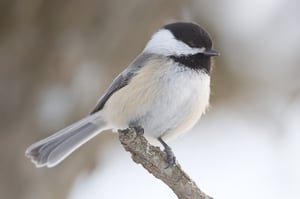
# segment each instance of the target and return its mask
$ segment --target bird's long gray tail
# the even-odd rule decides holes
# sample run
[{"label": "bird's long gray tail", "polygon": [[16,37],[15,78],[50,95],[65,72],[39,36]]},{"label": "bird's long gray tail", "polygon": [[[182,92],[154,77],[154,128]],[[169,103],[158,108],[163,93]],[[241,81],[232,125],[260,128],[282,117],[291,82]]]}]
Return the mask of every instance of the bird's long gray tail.
[{"label": "bird's long gray tail", "polygon": [[82,145],[102,131],[106,130],[106,125],[98,113],[96,113],[86,117],[54,134],[51,136],[37,142],[30,146],[26,151],[26,156],[30,158],[34,164],[38,167],[42,167],[44,166],[48,167],[52,167],[58,164],[63,160],[75,150]]}]

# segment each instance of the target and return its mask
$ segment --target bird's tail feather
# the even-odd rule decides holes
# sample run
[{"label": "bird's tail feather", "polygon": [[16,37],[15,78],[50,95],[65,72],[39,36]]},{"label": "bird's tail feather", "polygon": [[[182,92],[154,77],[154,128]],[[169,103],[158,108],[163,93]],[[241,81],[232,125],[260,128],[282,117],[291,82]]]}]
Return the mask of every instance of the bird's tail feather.
[{"label": "bird's tail feather", "polygon": [[44,167],[42,166],[52,167],[58,164],[63,160],[75,150],[82,145],[102,131],[106,130],[106,124],[97,113],[86,117],[54,134],[51,136],[37,142],[30,146],[26,151],[26,156],[31,158],[32,162],[38,167]]}]

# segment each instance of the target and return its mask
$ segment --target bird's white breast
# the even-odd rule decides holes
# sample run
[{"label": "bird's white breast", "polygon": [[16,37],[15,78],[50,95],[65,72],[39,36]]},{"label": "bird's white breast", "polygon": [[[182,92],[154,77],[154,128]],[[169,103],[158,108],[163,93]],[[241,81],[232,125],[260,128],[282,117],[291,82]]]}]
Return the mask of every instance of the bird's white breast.
[{"label": "bird's white breast", "polygon": [[150,60],[129,83],[128,85],[114,93],[106,103],[103,110],[105,120],[114,128],[118,129],[127,128],[130,123],[136,123],[144,128],[146,136],[156,138],[161,136],[166,139],[172,138],[181,133],[185,132],[191,128],[205,111],[209,103],[210,87],[210,78],[208,74],[179,66],[166,59],[167,60]]}]

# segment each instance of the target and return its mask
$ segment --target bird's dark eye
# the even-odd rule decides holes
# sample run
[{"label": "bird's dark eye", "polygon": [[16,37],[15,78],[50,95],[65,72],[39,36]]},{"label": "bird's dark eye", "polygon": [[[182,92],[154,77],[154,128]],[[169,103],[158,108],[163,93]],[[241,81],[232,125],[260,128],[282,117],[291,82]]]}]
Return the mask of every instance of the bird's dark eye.
[{"label": "bird's dark eye", "polygon": [[189,41],[188,44],[190,47],[197,47],[195,43],[193,41]]}]

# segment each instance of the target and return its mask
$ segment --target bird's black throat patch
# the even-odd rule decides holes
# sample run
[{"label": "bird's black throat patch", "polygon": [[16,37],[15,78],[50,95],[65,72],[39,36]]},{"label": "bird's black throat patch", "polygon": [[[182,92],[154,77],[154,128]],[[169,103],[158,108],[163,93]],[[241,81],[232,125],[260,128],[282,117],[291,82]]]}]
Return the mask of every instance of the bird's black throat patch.
[{"label": "bird's black throat patch", "polygon": [[196,53],[198,54],[190,55],[171,56],[169,56],[169,58],[178,63],[184,67],[187,67],[197,71],[203,71],[209,75],[210,75],[211,71],[211,57],[209,56],[203,55],[203,53]]}]

